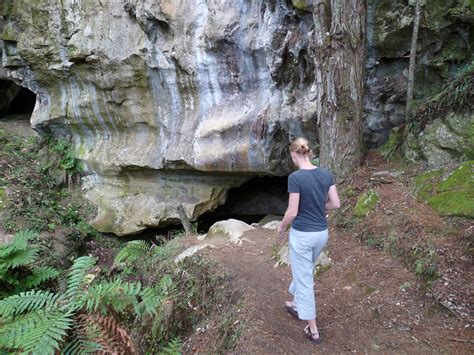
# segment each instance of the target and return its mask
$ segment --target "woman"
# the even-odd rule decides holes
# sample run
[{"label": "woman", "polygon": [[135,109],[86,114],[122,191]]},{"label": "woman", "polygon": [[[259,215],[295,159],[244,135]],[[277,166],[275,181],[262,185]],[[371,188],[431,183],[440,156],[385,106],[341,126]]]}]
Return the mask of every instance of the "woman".
[{"label": "woman", "polygon": [[326,215],[327,210],[340,208],[340,203],[337,191],[331,173],[327,170],[313,165],[310,160],[310,151],[307,140],[303,138],[298,138],[290,145],[290,151],[293,163],[299,168],[288,177],[289,204],[283,219],[277,230],[279,236],[283,237],[288,225],[292,224],[289,238],[292,281],[288,291],[294,296],[292,302],[285,302],[285,306],[290,313],[302,320],[307,320],[308,324],[304,330],[305,333],[312,342],[318,344],[322,342],[322,338],[317,328],[316,321],[316,307],[313,287],[314,281],[313,276],[315,263],[320,253],[328,241],[328,233]]}]

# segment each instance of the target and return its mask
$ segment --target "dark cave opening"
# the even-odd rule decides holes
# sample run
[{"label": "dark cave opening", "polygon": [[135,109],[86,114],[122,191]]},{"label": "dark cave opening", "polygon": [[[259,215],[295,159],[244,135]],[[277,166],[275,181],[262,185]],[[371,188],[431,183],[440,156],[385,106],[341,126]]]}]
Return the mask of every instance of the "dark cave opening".
[{"label": "dark cave opening", "polygon": [[250,224],[259,222],[260,219],[269,214],[276,215],[283,215],[286,209],[288,201],[287,184],[287,177],[254,177],[239,187],[230,190],[226,202],[222,205],[218,206],[214,211],[207,212],[198,218],[198,231],[205,234],[212,224],[218,221],[232,218],[240,220]]},{"label": "dark cave opening", "polygon": [[[200,216],[196,221],[190,223],[197,228],[198,234],[205,234],[214,223],[219,221],[233,218],[240,220],[249,224],[258,222],[267,215],[283,215],[287,207],[288,200],[287,185],[287,177],[270,177],[254,177],[239,187],[231,189],[230,188],[226,202],[215,209]],[[179,224],[155,228],[149,228],[135,235],[131,236],[125,237],[126,241],[140,239],[148,240],[155,244],[160,245],[176,237],[184,234],[183,225]]]},{"label": "dark cave opening", "polygon": [[12,115],[20,115],[31,116],[36,102],[36,94],[26,88],[19,86],[12,81],[8,80],[0,80],[0,118]]}]

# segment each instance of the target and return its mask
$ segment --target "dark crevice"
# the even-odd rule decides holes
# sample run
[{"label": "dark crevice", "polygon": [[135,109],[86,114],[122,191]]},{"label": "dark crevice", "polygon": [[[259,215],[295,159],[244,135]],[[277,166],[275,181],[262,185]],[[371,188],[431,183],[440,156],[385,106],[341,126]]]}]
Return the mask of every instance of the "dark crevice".
[{"label": "dark crevice", "polygon": [[36,99],[36,95],[31,91],[25,88],[20,87],[13,82],[8,80],[0,80],[0,118],[10,115],[25,114],[31,115],[33,111],[35,105]]},{"label": "dark crevice", "polygon": [[212,224],[220,220],[232,218],[240,220],[250,224],[257,222],[267,214],[279,215],[283,215],[288,203],[287,184],[287,177],[255,177],[239,187],[230,190],[226,202],[214,210],[203,215],[198,220],[199,231],[206,232]]}]

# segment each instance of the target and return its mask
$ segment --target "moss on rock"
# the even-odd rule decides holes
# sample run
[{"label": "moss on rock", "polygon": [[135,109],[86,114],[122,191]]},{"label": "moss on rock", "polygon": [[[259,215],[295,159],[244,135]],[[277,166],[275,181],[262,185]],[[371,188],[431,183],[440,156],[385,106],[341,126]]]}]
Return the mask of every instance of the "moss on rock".
[{"label": "moss on rock", "polygon": [[442,169],[428,172],[420,175],[415,178],[415,183],[417,187],[417,198],[424,201],[430,206],[443,215],[467,217],[474,218],[474,161],[463,162],[459,167],[447,174]]},{"label": "moss on rock", "polygon": [[370,212],[374,211],[377,204],[379,200],[379,195],[377,191],[370,189],[369,191],[361,195],[358,200],[354,210],[354,216],[359,217],[363,217],[367,216]]}]

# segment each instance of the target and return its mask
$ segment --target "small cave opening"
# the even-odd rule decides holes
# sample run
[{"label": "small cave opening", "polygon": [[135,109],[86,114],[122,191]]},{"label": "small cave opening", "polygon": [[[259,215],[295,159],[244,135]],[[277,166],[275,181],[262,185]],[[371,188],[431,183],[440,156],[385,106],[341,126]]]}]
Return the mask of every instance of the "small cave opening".
[{"label": "small cave opening", "polygon": [[[249,224],[258,222],[267,215],[271,215],[282,216],[286,210],[288,202],[287,183],[287,176],[279,177],[270,177],[255,177],[238,187],[229,190],[226,202],[215,209],[200,216],[197,220],[190,223],[196,228],[199,234],[205,234],[215,222],[232,218],[240,220]],[[162,227],[148,228],[135,235],[126,236],[120,238],[127,241],[134,240],[147,240],[157,245],[161,245],[179,236],[184,235],[184,228],[177,220],[177,223]]]},{"label": "small cave opening", "polygon": [[11,80],[0,80],[0,119],[10,116],[23,116],[28,119],[30,118],[34,108],[36,100],[36,94],[26,88],[19,86]]},{"label": "small cave opening", "polygon": [[254,177],[239,187],[229,190],[228,196],[226,202],[222,205],[218,206],[215,210],[208,212],[198,218],[198,231],[205,234],[211,226],[218,221],[232,218],[240,220],[250,224],[259,222],[265,215],[283,215],[287,207],[288,202],[287,183],[287,177],[267,177]]}]

